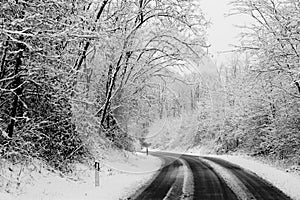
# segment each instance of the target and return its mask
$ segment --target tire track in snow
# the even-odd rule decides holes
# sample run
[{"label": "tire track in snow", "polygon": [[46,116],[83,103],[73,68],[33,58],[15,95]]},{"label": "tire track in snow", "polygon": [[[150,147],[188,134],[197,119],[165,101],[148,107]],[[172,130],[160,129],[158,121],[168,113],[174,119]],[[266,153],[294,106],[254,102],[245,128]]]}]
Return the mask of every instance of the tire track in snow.
[{"label": "tire track in snow", "polygon": [[238,166],[229,162],[225,161],[221,159],[210,157],[201,157],[207,160],[211,161],[227,169],[232,173],[239,179],[255,198],[257,200],[293,200],[277,188],[265,180],[259,177],[253,173],[244,170]]}]

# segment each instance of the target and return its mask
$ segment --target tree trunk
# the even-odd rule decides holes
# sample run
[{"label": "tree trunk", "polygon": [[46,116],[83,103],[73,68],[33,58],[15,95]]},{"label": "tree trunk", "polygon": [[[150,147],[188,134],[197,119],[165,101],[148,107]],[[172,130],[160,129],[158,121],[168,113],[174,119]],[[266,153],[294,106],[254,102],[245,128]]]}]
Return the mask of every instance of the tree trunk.
[{"label": "tree trunk", "polygon": [[[91,44],[91,40],[88,40],[85,44],[83,50],[81,54],[77,59],[73,68],[74,69],[77,71],[80,70],[83,62],[86,58],[86,54]],[[109,0],[104,0],[96,17],[95,22],[97,22],[100,18],[103,12],[105,7],[107,4]],[[78,81],[76,79],[73,83],[73,84],[74,91]],[[75,92],[73,91],[71,94],[71,96],[74,96],[75,94]],[[87,7],[90,7],[90,3],[89,6]],[[94,29],[93,30],[94,32]]]},{"label": "tree trunk", "polygon": [[2,79],[5,73],[5,66],[4,68],[6,59],[7,51],[8,46],[7,48],[7,42],[5,42],[3,46],[4,46],[3,54],[1,59],[0,70],[0,79]]},{"label": "tree trunk", "polygon": [[119,58],[115,71],[112,75],[107,92],[103,110],[102,115],[101,121],[101,125],[103,125],[107,114],[108,113],[108,109],[110,104],[113,91],[113,87],[114,88],[118,73],[121,67],[121,61],[123,57],[123,55],[122,54]]},{"label": "tree trunk", "polygon": [[22,88],[20,87],[21,83],[21,78],[18,74],[20,70],[20,68],[22,64],[22,58],[23,52],[22,48],[18,48],[20,49],[20,51],[17,55],[14,74],[16,76],[14,82],[14,88],[16,88],[12,104],[12,107],[10,117],[11,118],[7,128],[8,136],[11,137],[13,136],[15,124],[16,122],[17,111],[19,102],[19,97],[22,93]]},{"label": "tree trunk", "polygon": [[295,84],[298,90],[299,95],[300,93],[300,85],[298,81],[295,81]]}]

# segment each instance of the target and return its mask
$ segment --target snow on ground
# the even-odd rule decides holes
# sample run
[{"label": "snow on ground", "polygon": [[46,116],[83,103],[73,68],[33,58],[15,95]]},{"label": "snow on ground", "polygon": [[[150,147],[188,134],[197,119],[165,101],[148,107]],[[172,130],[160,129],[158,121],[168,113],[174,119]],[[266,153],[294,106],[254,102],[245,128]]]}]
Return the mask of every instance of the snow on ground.
[{"label": "snow on ground", "polygon": [[[23,191],[13,194],[7,193],[0,190],[0,200],[72,200],[117,200],[128,197],[130,194],[134,193],[136,189],[145,184],[156,172],[161,166],[162,162],[158,158],[139,153],[135,154],[130,154],[128,153],[125,159],[117,155],[110,155],[111,159],[101,164],[100,181],[100,186],[95,188],[95,172],[92,167],[88,167],[81,164],[76,165],[76,171],[73,175],[72,179],[67,177],[62,177],[57,173],[55,173],[44,170],[41,174],[37,172],[30,175],[35,179],[21,189]],[[73,178],[77,176],[80,179],[76,181]]]},{"label": "snow on ground", "polygon": [[190,168],[186,162],[187,161],[181,160],[183,164],[184,177],[183,188],[183,197],[181,199],[187,200],[191,200],[193,198],[194,190],[194,185],[193,178],[194,178]]},{"label": "snow on ground", "polygon": [[[76,169],[72,177],[62,177],[56,172],[52,172],[42,169],[42,173],[35,171],[29,176],[33,177],[29,180],[24,178],[26,184],[17,193],[15,189],[10,191],[10,193],[5,192],[3,188],[6,184],[5,179],[12,178],[6,172],[0,169],[0,200],[66,200],[70,199],[75,200],[117,200],[128,197],[140,187],[150,180],[156,172],[161,166],[162,162],[157,158],[140,153],[134,154],[127,154],[126,159],[116,152],[106,156],[106,162],[101,163],[100,182],[100,186],[95,188],[95,172],[92,165],[90,168],[81,164],[76,165]],[[208,155],[204,152],[198,149],[194,149],[183,153],[198,156],[202,155],[218,157],[240,166],[255,173],[259,176],[267,180],[271,183],[296,200],[300,200],[300,176],[286,172],[270,166],[249,156],[241,155]],[[16,174],[12,179],[23,179],[21,174]],[[172,153],[180,153],[179,151],[175,152]]]}]

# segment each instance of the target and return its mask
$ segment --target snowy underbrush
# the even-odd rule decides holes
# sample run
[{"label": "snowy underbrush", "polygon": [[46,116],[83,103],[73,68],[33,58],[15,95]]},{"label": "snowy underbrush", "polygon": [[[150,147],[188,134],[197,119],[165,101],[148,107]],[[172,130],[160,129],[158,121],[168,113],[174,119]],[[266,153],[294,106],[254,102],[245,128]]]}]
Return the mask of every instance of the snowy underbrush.
[{"label": "snowy underbrush", "polygon": [[171,149],[175,149],[179,151],[182,150],[186,150],[191,147],[194,143],[194,133],[196,132],[197,126],[195,126],[196,122],[195,123],[196,118],[193,114],[189,113],[176,117],[169,117],[162,119],[153,122],[149,128],[149,132],[147,136],[147,142],[151,143],[151,149],[157,149],[157,148],[165,150]]},{"label": "snowy underbrush", "polygon": [[67,199],[80,200],[87,200],[100,199],[107,200],[114,199],[118,200],[130,196],[139,186],[145,184],[154,175],[161,165],[161,161],[157,158],[138,153],[121,152],[116,150],[112,150],[106,153],[106,158],[100,161],[100,186],[95,187],[95,173],[94,166],[90,164],[72,164],[72,171],[68,174],[64,174],[46,165],[42,161],[35,160],[27,164],[12,164],[2,159],[0,165],[0,200],[51,200],[63,200]]},{"label": "snowy underbrush", "polygon": [[270,165],[279,169],[283,170],[287,172],[296,174],[300,176],[300,163],[295,161],[291,159],[283,159],[279,160],[275,158],[266,156],[256,156],[251,158],[258,160],[263,163]]}]

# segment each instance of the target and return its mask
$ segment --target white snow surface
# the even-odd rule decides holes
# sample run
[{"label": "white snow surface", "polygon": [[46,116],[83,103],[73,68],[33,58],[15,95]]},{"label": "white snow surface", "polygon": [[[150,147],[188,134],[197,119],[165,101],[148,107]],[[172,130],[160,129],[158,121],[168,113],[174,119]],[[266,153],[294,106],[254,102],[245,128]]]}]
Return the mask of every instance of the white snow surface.
[{"label": "white snow surface", "polygon": [[79,200],[117,200],[124,199],[136,191],[141,186],[151,179],[151,178],[161,166],[162,163],[160,159],[140,153],[135,154],[127,154],[127,158],[125,159],[117,155],[112,155],[110,160],[100,164],[101,168],[100,177],[100,186],[95,188],[95,171],[92,166],[91,168],[81,164],[76,164],[76,175],[79,179],[77,181],[66,177],[62,177],[57,173],[50,172],[45,170],[41,173],[34,173],[30,175],[34,180],[30,184],[26,184],[18,194],[12,194],[0,190],[0,200]]}]

